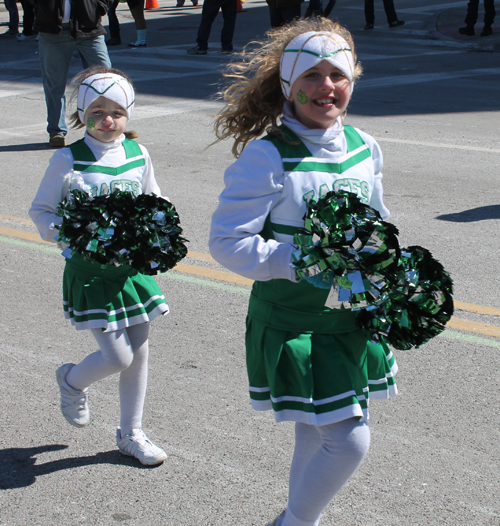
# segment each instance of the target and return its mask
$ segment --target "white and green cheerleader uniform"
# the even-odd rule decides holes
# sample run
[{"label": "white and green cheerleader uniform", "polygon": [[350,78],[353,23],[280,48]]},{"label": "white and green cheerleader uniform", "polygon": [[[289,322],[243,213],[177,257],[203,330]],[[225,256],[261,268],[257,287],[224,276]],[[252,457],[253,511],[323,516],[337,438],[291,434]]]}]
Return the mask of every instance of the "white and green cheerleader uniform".
[{"label": "white and green cheerleader uniform", "polygon": [[[123,136],[111,143],[103,143],[86,134],[84,138],[56,152],[52,158],[30,210],[30,215],[45,240],[54,242],[58,234],[54,226],[63,220],[57,216],[57,206],[71,189],[79,188],[94,196],[108,194],[114,190],[129,191],[136,195],[143,193],[160,194],[149,155],[145,148]],[[101,329],[105,331],[114,331],[140,323],[150,322],[156,317],[169,311],[165,298],[153,277],[144,275],[129,266],[103,265],[85,260],[81,255],[74,255],[66,261],[63,279],[63,305],[65,317],[71,320],[76,329]]]},{"label": "white and green cheerleader uniform", "polygon": [[381,171],[382,161],[380,150],[373,138],[339,121],[333,130],[310,130],[285,114],[284,140],[269,136],[249,144],[240,157],[225,173],[226,186],[220,197],[219,206],[213,217],[210,246],[213,257],[232,270],[256,280],[252,290],[248,311],[246,337],[247,368],[252,406],[259,411],[273,409],[277,422],[288,420],[315,425],[324,425],[355,417],[367,420],[369,398],[385,398],[397,392],[394,376],[398,368],[389,348],[369,342],[356,323],[356,314],[349,310],[349,305],[340,305],[334,309],[324,307],[329,290],[317,288],[305,281],[297,282],[291,262],[293,235],[304,223],[305,199],[320,196],[329,191],[342,189],[354,192],[365,202],[378,209],[385,219],[389,214],[382,201]]}]

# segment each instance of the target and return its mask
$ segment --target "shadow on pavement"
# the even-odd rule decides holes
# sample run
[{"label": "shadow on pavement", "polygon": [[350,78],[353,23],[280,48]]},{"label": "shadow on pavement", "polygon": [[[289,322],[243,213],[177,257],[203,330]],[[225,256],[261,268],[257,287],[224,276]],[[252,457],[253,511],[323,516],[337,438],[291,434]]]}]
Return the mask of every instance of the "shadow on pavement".
[{"label": "shadow on pavement", "polygon": [[436,219],[453,222],[473,222],[492,219],[500,219],[500,205],[487,205],[489,206],[480,207],[456,213],[448,214],[444,214],[436,217]]},{"label": "shadow on pavement", "polygon": [[[421,114],[500,111],[500,100],[490,89],[483,97],[470,97],[464,105],[463,86],[469,84],[477,90],[483,76],[497,67],[496,51],[500,50],[500,21],[493,24],[493,35],[484,38],[479,36],[482,25],[483,10],[481,6],[475,37],[466,37],[458,33],[458,28],[463,26],[466,9],[465,4],[443,10],[429,17],[422,26],[423,34],[414,34],[404,26],[395,30],[384,28],[368,34],[363,29],[364,19],[362,13],[340,8],[333,9],[330,18],[344,24],[352,31],[363,62],[363,55],[373,53],[372,44],[379,37],[386,39],[393,34],[404,38],[395,41],[397,45],[405,45],[405,35],[410,42],[415,39],[445,45],[450,42],[453,51],[463,52],[464,60],[455,62],[445,54],[432,60],[420,54],[406,56],[406,71],[394,72],[389,66],[381,70],[378,62],[365,62],[365,74],[358,83],[365,93],[355,92],[349,110],[351,114],[369,116],[412,115]],[[148,18],[148,47],[140,50],[130,50],[127,43],[135,38],[135,25],[129,18],[120,22],[123,44],[110,49],[111,60],[126,73],[131,73],[132,79],[138,74],[161,68],[163,72],[174,75],[170,78],[151,78],[135,81],[138,94],[198,100],[210,100],[225,83],[221,73],[226,62],[237,60],[238,56],[219,57],[218,44],[205,56],[188,56],[185,51],[194,45],[201,16],[201,6],[178,9],[171,5],[154,10],[154,18]],[[238,50],[250,41],[263,38],[269,26],[269,12],[265,0],[253,0],[253,7],[237,15],[235,41]],[[36,42],[12,47],[12,40],[0,39],[0,50],[6,56],[21,59],[26,56],[34,56]],[[0,152],[40,150],[48,148],[47,144],[34,144],[2,146]],[[218,41],[224,17],[219,13],[212,28],[211,43]],[[26,75],[38,84],[42,78],[33,77],[33,63],[18,69],[19,75]],[[391,83],[389,79],[415,75],[415,82]],[[379,87],[370,88],[369,81],[380,77],[388,82]],[[431,81],[422,80],[417,73],[429,71]],[[73,67],[81,69],[80,61],[74,58]],[[195,72],[186,78],[191,63]],[[155,55],[155,48],[162,48],[161,56]],[[122,18],[127,11],[123,6],[120,10]],[[172,54],[168,54],[168,47],[173,47]],[[126,62],[135,53],[134,61]],[[208,68],[202,68],[205,61]]]},{"label": "shadow on pavement", "polygon": [[32,151],[36,151],[43,150],[52,149],[46,141],[41,143],[16,144],[0,146],[0,152],[13,152]]},{"label": "shadow on pavement", "polygon": [[144,466],[134,458],[121,455],[118,450],[102,452],[92,456],[65,458],[52,461],[41,464],[36,464],[38,454],[65,449],[68,445],[55,444],[28,448],[12,448],[0,450],[0,490],[14,489],[29,486],[35,483],[37,477],[59,471],[92,465],[102,464],[125,465],[141,469],[151,469],[151,467]]}]

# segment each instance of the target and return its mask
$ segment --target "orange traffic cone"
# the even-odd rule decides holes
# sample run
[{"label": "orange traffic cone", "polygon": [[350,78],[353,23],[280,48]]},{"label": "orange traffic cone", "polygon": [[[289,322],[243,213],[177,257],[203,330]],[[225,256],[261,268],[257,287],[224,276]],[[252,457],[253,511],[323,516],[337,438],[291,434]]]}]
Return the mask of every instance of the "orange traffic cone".
[{"label": "orange traffic cone", "polygon": [[151,9],[155,9],[159,8],[159,5],[157,0],[146,0],[146,5],[145,9],[147,10]]}]

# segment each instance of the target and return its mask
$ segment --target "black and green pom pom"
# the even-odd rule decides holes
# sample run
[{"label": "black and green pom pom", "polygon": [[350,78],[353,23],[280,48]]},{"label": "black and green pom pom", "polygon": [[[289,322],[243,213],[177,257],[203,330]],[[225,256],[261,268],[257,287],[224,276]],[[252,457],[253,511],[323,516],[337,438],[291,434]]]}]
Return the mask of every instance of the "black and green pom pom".
[{"label": "black and green pom pom", "polygon": [[382,337],[396,349],[408,349],[421,345],[444,330],[444,326],[453,313],[452,280],[439,262],[426,249],[419,247],[401,248],[397,239],[398,231],[394,225],[382,220],[378,212],[364,203],[353,192],[330,192],[316,201],[309,201],[303,231],[293,237],[298,249],[293,255],[293,262],[297,276],[321,288],[329,288],[332,281],[337,286],[339,302],[348,302],[354,311],[359,311],[359,324],[373,340],[377,341]]},{"label": "black and green pom pom", "polygon": [[144,274],[152,275],[172,269],[187,253],[178,215],[173,204],[169,201],[153,194],[141,194],[136,197],[130,192],[115,192],[108,195],[93,197],[80,190],[72,190],[69,197],[65,199],[59,204],[58,213],[63,219],[61,225],[56,227],[59,231],[58,240],[68,245],[73,253],[78,253],[88,260],[102,264],[129,265]]}]

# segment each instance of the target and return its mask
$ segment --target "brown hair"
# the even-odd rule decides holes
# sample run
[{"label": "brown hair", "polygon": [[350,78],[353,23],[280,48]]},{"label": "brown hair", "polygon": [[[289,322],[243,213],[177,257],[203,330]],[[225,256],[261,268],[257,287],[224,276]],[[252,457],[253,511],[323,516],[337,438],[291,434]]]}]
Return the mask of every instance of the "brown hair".
[{"label": "brown hair", "polygon": [[233,137],[234,141],[231,153],[238,158],[246,144],[266,132],[272,135],[281,136],[282,134],[278,127],[286,99],[280,86],[280,61],[283,51],[292,40],[301,34],[311,31],[326,31],[340,35],[347,41],[352,51],[355,67],[353,78],[357,79],[362,73],[361,64],[357,62],[357,58],[352,37],[349,31],[341,25],[326,18],[319,17],[314,19],[310,18],[296,21],[286,26],[266,32],[268,40],[264,42],[251,42],[247,47],[258,47],[250,51],[245,50],[242,54],[242,61],[230,64],[224,76],[234,81],[230,86],[218,94],[219,98],[227,102],[226,106],[219,114],[214,123],[214,128],[217,139],[215,143]]},{"label": "brown hair", "polygon": [[[99,65],[92,66],[80,72],[71,80],[70,87],[72,91],[71,96],[70,103],[75,105],[78,98],[78,93],[80,86],[84,80],[91,76],[98,74],[111,73],[122,76],[133,86],[132,80],[120,70]],[[85,127],[85,124],[81,122],[78,112],[76,109],[69,118],[70,126],[75,129],[80,129]],[[127,139],[134,139],[138,137],[137,131],[132,130],[123,132]]]}]

